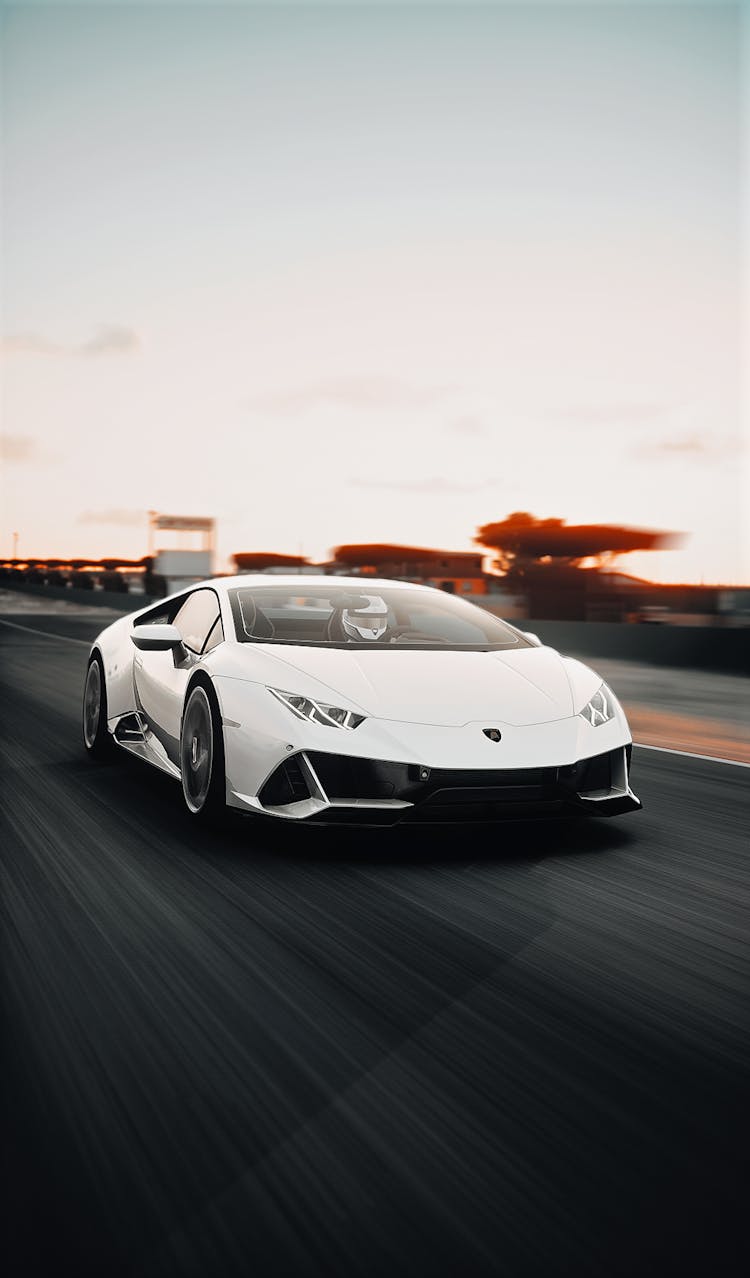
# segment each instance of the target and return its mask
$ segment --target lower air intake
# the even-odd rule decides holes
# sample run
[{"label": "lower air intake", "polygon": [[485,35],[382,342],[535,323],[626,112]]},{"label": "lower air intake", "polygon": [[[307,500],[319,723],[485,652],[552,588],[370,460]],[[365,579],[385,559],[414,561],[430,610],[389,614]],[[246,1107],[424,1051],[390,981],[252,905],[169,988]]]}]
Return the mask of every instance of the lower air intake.
[{"label": "lower air intake", "polygon": [[260,802],[266,807],[278,807],[310,798],[310,790],[302,770],[298,757],[293,756],[278,766],[265,783],[259,794]]}]

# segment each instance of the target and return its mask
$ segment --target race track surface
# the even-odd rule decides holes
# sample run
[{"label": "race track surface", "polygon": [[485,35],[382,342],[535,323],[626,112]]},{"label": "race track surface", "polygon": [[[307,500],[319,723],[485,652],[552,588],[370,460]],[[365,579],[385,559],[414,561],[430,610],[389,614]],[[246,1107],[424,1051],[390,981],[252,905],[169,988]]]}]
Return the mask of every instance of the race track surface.
[{"label": "race track surface", "polygon": [[[589,1275],[738,1274],[746,1272],[748,988],[748,770],[636,749],[634,783],[645,811],[573,830],[554,824],[376,834],[264,828],[242,819],[219,836],[195,832],[182,812],[179,786],[126,757],[101,767],[83,757],[78,718],[87,647],[0,626],[4,1021],[7,1272],[223,1278],[245,1275]],[[89,641],[102,621],[35,615],[18,623]]]}]

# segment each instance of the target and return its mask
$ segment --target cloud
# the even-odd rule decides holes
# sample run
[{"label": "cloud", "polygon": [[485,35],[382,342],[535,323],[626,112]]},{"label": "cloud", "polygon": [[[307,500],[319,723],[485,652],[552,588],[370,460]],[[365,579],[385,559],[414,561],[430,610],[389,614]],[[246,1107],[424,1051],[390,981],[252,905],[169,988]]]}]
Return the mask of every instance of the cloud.
[{"label": "cloud", "polygon": [[0,436],[0,459],[7,463],[23,463],[37,460],[39,455],[37,443],[32,436],[22,435],[5,435]]},{"label": "cloud", "polygon": [[697,434],[659,441],[655,441],[651,446],[653,453],[674,454],[686,454],[703,455],[709,451],[706,441],[699,438]]},{"label": "cloud", "polygon": [[34,332],[5,336],[0,342],[0,349],[7,354],[20,353],[75,357],[89,357],[107,354],[126,354],[135,350],[141,345],[136,331],[126,326],[117,324],[103,324],[98,327],[93,336],[83,343],[75,344],[60,343]]},{"label": "cloud", "polygon": [[102,510],[87,510],[78,515],[77,523],[82,524],[129,526],[145,526],[145,511],[125,508],[111,508]]},{"label": "cloud", "polygon": [[466,437],[472,437],[477,438],[486,436],[488,432],[487,428],[480,419],[472,415],[465,415],[456,419],[449,423],[447,429],[456,434]]},{"label": "cloud", "polygon": [[25,333],[3,337],[1,345],[2,351],[6,353],[28,353],[49,355],[62,354],[66,353],[65,348],[36,333]]},{"label": "cloud", "polygon": [[87,356],[95,356],[111,353],[128,353],[137,349],[140,343],[137,333],[132,329],[122,325],[112,324],[99,325],[94,336],[79,348],[80,353]]},{"label": "cloud", "polygon": [[552,415],[560,419],[588,426],[601,426],[639,422],[661,417],[675,412],[679,405],[653,401],[626,401],[619,403],[594,403],[574,405],[563,408]]},{"label": "cloud", "polygon": [[336,405],[354,408],[376,409],[391,408],[418,408],[438,402],[451,392],[451,388],[418,386],[396,379],[377,377],[360,377],[328,380],[291,390],[282,390],[252,397],[244,403],[252,410],[280,416],[298,414],[323,405]]},{"label": "cloud", "polygon": [[494,486],[501,482],[496,478],[489,478],[485,480],[472,482],[464,482],[435,476],[422,479],[396,481],[388,479],[372,479],[360,477],[351,478],[349,482],[352,487],[371,489],[386,489],[391,491],[408,492],[424,495],[444,496],[475,493]]},{"label": "cloud", "polygon": [[631,455],[642,460],[659,461],[675,461],[681,459],[707,462],[732,456],[742,448],[742,442],[737,436],[712,434],[703,436],[697,432],[691,432],[641,440],[631,451]]}]

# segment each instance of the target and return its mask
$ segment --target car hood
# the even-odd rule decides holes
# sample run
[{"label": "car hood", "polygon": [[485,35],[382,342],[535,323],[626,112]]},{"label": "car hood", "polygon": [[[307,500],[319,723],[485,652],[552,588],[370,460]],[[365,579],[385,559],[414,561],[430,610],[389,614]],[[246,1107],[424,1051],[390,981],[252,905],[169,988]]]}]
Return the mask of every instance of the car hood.
[{"label": "car hood", "polygon": [[282,690],[321,697],[324,689],[312,687],[309,680],[324,686],[334,705],[337,694],[361,708],[369,717],[445,726],[481,721],[521,726],[557,720],[574,714],[571,687],[563,660],[556,651],[545,647],[491,652],[463,651],[388,650],[297,647],[280,652],[276,645],[263,646],[278,670],[273,683]]}]

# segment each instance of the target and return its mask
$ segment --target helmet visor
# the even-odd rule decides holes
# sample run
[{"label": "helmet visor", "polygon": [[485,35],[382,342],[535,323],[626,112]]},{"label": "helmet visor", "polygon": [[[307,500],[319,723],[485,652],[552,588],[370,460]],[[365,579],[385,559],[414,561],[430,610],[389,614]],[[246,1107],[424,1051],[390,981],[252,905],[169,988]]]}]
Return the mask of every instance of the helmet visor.
[{"label": "helmet visor", "polygon": [[388,620],[386,613],[366,612],[357,613],[347,609],[343,611],[342,621],[345,632],[351,636],[366,641],[376,641],[381,638],[387,628]]}]

